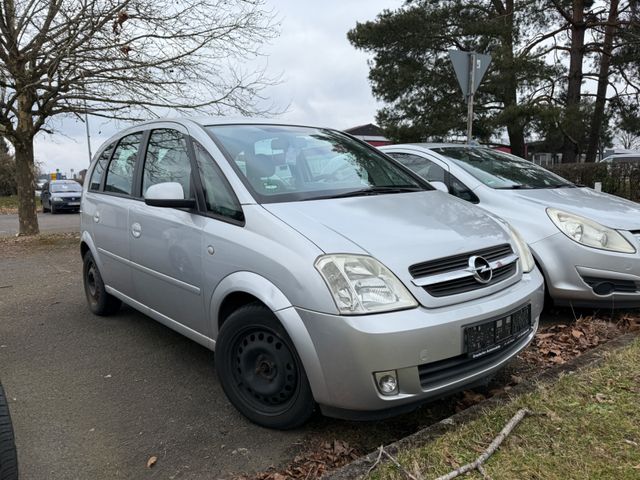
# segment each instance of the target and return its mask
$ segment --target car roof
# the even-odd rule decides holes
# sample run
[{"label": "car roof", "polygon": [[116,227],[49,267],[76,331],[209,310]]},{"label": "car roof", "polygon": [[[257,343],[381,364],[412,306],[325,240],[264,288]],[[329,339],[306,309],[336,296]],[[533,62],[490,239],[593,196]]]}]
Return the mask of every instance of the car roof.
[{"label": "car roof", "polygon": [[61,179],[57,180],[51,180],[50,183],[78,183],[77,181],[70,179]]},{"label": "car roof", "polygon": [[[196,124],[202,127],[218,125],[253,125],[257,124],[262,125],[277,125],[290,126],[313,127],[319,127],[316,125],[311,125],[294,122],[289,122],[276,119],[270,119],[251,117],[246,117],[230,116],[226,117],[216,116],[196,116],[192,117],[174,117],[160,118],[151,120],[137,124],[133,127],[137,127],[166,122],[175,122],[186,126],[190,124]],[[325,129],[330,127],[321,127]]]}]

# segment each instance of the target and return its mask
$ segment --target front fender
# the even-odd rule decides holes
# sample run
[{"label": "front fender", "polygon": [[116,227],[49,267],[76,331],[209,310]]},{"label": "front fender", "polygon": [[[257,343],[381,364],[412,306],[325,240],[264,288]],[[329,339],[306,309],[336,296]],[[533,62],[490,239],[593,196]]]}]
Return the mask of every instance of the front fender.
[{"label": "front fender", "polygon": [[307,329],[295,308],[283,293],[275,285],[265,278],[252,272],[243,271],[234,273],[224,278],[215,289],[210,299],[209,314],[211,325],[212,338],[218,338],[218,316],[222,303],[227,296],[233,293],[246,293],[255,297],[267,306],[275,315],[287,332],[292,341],[301,360],[310,384],[316,402],[321,403],[326,402],[327,398],[326,384],[318,356],[315,347]]}]

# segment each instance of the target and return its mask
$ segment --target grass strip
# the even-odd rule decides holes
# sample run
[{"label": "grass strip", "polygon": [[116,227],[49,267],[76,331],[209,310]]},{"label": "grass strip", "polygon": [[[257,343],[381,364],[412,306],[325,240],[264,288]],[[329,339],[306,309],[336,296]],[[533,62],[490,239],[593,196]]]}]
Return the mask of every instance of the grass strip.
[{"label": "grass strip", "polygon": [[[522,421],[484,466],[487,475],[493,479],[623,479],[636,480],[640,478],[640,340],[636,339],[630,346],[606,355],[605,361],[598,365],[561,376],[555,383],[540,384],[533,392],[514,397],[508,403],[486,408],[480,417],[449,431],[429,444],[403,451],[396,457],[406,470],[419,478],[435,478],[475,459],[491,442],[518,409],[525,408],[543,415],[530,417]],[[384,463],[369,475],[375,479],[407,479],[406,475],[391,463]],[[483,478],[478,472],[464,478]]]}]

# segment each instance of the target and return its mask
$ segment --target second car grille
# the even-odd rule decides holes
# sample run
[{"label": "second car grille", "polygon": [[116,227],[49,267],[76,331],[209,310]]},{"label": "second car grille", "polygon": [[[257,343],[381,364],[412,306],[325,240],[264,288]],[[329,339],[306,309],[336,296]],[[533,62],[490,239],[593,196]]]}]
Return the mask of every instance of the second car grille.
[{"label": "second car grille", "polygon": [[[509,243],[497,246],[413,265],[408,269],[414,280],[414,284],[420,286],[431,295],[435,297],[441,297],[463,293],[475,290],[498,283],[516,274],[518,257],[514,253]],[[492,273],[490,281],[482,282],[478,281],[470,268],[469,264],[472,257],[482,257],[491,267]]]}]

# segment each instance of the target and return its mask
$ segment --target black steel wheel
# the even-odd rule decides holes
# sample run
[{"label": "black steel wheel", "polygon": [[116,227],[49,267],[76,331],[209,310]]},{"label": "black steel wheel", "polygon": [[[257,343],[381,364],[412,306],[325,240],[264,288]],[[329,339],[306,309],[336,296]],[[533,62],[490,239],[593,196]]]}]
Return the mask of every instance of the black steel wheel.
[{"label": "black steel wheel", "polygon": [[105,286],[94,258],[91,252],[87,251],[83,258],[83,280],[85,293],[90,310],[97,315],[109,315],[116,312],[121,307],[121,301],[107,292]]},{"label": "black steel wheel", "polygon": [[8,405],[2,385],[0,383],[0,480],[18,480],[18,463],[14,437],[14,433],[8,407]]},{"label": "black steel wheel", "polygon": [[229,316],[223,325],[216,343],[216,367],[224,390],[231,402],[242,413],[253,422],[266,427],[282,429],[294,428],[304,423],[312,415],[315,405],[306,374],[292,342],[284,329],[269,309],[259,304],[252,304],[240,308]]}]

